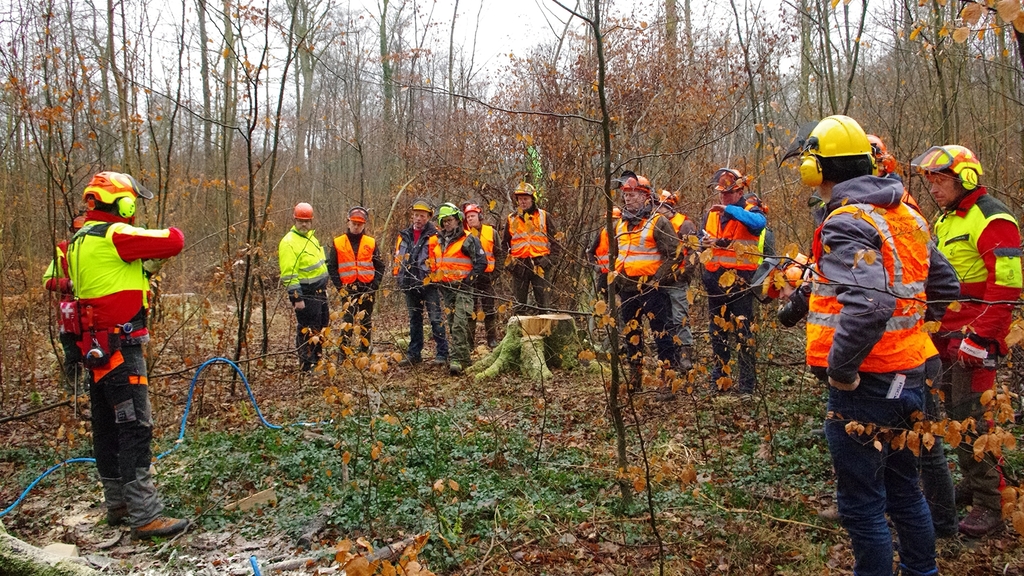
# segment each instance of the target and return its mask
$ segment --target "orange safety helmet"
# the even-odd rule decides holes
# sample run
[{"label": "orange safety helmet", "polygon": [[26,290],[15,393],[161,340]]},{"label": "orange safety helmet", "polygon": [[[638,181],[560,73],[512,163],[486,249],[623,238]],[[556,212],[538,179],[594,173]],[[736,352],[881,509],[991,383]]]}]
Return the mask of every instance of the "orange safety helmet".
[{"label": "orange safety helmet", "polygon": [[670,206],[675,206],[677,203],[677,199],[674,193],[668,190],[660,190],[660,200],[661,202]]},{"label": "orange safety helmet", "polygon": [[933,146],[912,161],[911,166],[921,171],[934,172],[950,171],[957,176],[965,190],[970,191],[976,189],[979,184],[979,176],[983,174],[982,166],[974,153],[968,148],[958,145],[947,145],[943,146]]},{"label": "orange safety helmet", "polygon": [[616,181],[619,183],[619,187],[623,192],[627,191],[638,190],[651,194],[652,190],[651,183],[646,177],[637,175],[631,171],[624,171]]},{"label": "orange safety helmet", "polygon": [[107,204],[115,204],[119,198],[132,198],[141,197],[147,199],[152,199],[153,195],[149,190],[142,186],[129,174],[110,171],[96,173],[83,191],[83,201],[87,201],[91,198],[95,201]]},{"label": "orange safety helmet", "polygon": [[709,182],[708,186],[720,193],[728,193],[745,190],[749,183],[749,179],[736,169],[728,168],[720,168],[714,174]]},{"label": "orange safety helmet", "polygon": [[314,215],[313,207],[309,203],[301,202],[294,207],[293,215],[295,219],[304,220],[309,220],[313,219]]},{"label": "orange safety helmet", "polygon": [[482,211],[479,205],[472,203],[467,202],[462,205],[462,211],[464,215],[468,215],[471,212],[475,212],[478,214],[482,214]]},{"label": "orange safety helmet", "polygon": [[878,173],[879,177],[896,172],[898,162],[892,155],[888,154],[886,145],[879,137],[873,134],[868,134],[867,137],[870,144]]}]

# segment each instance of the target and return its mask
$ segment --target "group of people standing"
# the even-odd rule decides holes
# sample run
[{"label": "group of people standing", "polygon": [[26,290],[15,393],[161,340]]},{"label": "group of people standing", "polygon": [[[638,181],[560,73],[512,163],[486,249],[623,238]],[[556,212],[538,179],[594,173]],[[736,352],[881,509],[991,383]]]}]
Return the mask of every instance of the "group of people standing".
[{"label": "group of people standing", "polygon": [[[784,158],[798,157],[801,182],[815,190],[812,201],[818,226],[814,234],[810,264],[801,284],[783,287],[779,319],[787,327],[806,319],[807,364],[829,389],[825,433],[836,474],[838,514],[852,541],[856,575],[893,575],[892,540],[886,514],[897,531],[901,575],[936,575],[935,540],[958,533],[979,538],[1002,528],[1000,460],[988,450],[975,454],[974,441],[994,425],[991,407],[981,405],[982,395],[995,387],[996,358],[1007,353],[1005,341],[1010,325],[1013,303],[1022,292],[1021,239],[1017,222],[1011,212],[981,186],[982,164],[972,151],[960,145],[933,146],[910,162],[910,167],[923,175],[940,210],[933,231],[901,181],[881,160],[887,155],[851,117],[833,115],[803,129]],[[958,421],[974,418],[956,452],[963,481],[955,490],[940,438],[931,448],[921,447],[921,457],[884,435],[910,431],[922,414],[939,421],[943,404],[947,416]],[[957,523],[957,508],[971,506],[969,514]],[[941,323],[938,332],[927,334],[925,322]],[[869,427],[848,431],[852,421]]]},{"label": "group of people standing", "polygon": [[[446,202],[436,209],[427,200],[417,199],[410,205],[410,225],[397,234],[393,254],[392,273],[405,300],[409,321],[409,338],[401,366],[411,366],[423,362],[424,336],[423,318],[426,313],[435,347],[432,364],[446,366],[451,374],[460,374],[469,366],[478,318],[482,315],[488,347],[497,347],[499,336],[494,276],[504,267],[511,275],[516,314],[537,313],[551,308],[552,286],[547,276],[560,250],[555,224],[550,215],[538,207],[535,187],[522,182],[514,192],[519,210],[509,216],[500,239],[494,227],[481,222],[482,207],[469,201],[460,206]],[[369,351],[374,296],[386,269],[374,239],[362,232],[369,212],[360,206],[350,209],[347,234],[336,239],[329,257],[311,230],[313,209],[304,202],[295,207],[295,224],[279,245],[279,261],[282,281],[295,308],[297,320],[296,344],[302,370],[310,370],[322,359],[322,330],[330,323],[326,290],[329,277],[344,297],[343,339],[353,333],[359,353]],[[343,342],[342,355],[354,351]],[[532,292],[533,304],[528,304]]]}]

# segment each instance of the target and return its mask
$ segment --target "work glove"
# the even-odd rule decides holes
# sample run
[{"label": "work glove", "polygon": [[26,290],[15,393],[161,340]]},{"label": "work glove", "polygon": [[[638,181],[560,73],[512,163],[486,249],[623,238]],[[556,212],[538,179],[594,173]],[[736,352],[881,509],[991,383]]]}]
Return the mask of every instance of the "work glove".
[{"label": "work glove", "polygon": [[986,359],[988,359],[989,353],[987,344],[975,341],[981,338],[971,334],[967,337],[960,341],[957,352],[957,360],[962,363],[965,367],[973,369],[984,368]]},{"label": "work glove", "polygon": [[160,271],[165,261],[164,259],[151,259],[143,261],[143,268],[146,273],[151,277],[157,275]]},{"label": "work glove", "polygon": [[59,292],[65,294],[71,294],[73,291],[73,282],[68,278],[62,278],[57,279],[58,288]]}]

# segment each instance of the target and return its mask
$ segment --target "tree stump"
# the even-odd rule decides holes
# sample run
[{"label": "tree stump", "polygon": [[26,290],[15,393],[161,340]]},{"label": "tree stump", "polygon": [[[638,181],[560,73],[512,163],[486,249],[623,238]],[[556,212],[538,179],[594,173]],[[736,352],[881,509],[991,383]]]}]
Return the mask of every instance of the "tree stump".
[{"label": "tree stump", "polygon": [[16,576],[32,576],[36,575],[59,576],[76,576],[97,575],[99,572],[66,558],[55,556],[9,535],[0,523],[0,574]]},{"label": "tree stump", "polygon": [[536,316],[513,316],[508,322],[505,336],[499,345],[486,356],[477,361],[468,370],[479,381],[489,379],[503,373],[517,371],[535,382],[542,382],[553,377],[549,368],[570,369],[579,366],[578,353],[582,348],[573,318],[566,314],[548,314]]}]

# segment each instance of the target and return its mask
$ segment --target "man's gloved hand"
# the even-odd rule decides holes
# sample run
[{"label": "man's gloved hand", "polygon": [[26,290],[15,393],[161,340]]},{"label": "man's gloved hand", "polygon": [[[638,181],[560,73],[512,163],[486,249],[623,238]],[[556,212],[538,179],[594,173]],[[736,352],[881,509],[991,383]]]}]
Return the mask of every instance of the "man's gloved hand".
[{"label": "man's gloved hand", "polygon": [[68,278],[62,277],[57,280],[58,287],[59,293],[70,294],[73,292],[73,282]]},{"label": "man's gloved hand", "polygon": [[151,277],[157,275],[160,271],[165,261],[164,259],[151,259],[143,261],[143,268],[146,273]]},{"label": "man's gloved hand", "polygon": [[957,358],[966,368],[982,368],[989,355],[988,347],[986,343],[976,342],[979,338],[971,333],[968,337],[961,340],[957,350]]}]

